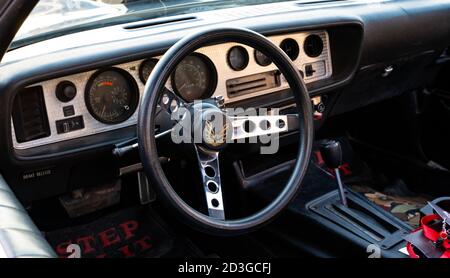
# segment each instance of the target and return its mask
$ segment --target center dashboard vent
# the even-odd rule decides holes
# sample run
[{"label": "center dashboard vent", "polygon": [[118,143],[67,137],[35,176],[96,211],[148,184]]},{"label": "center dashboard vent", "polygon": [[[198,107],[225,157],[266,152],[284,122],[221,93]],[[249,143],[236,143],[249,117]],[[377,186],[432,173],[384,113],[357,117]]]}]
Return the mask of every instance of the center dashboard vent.
[{"label": "center dashboard vent", "polygon": [[233,97],[256,92],[273,88],[280,86],[280,74],[278,70],[252,75],[237,78],[233,79],[227,80],[226,84],[228,96]]},{"label": "center dashboard vent", "polygon": [[14,100],[12,116],[13,120],[15,134],[17,142],[21,143],[45,137],[50,136],[50,131],[48,119],[43,94],[42,86],[37,86],[35,87],[30,87],[19,91]]}]

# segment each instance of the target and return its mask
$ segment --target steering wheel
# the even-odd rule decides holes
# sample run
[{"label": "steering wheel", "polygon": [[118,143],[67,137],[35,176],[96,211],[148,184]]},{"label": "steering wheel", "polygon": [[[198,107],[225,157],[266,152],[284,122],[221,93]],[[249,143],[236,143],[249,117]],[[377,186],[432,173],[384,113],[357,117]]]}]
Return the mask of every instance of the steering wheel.
[{"label": "steering wheel", "polygon": [[[272,220],[285,208],[298,192],[309,163],[313,139],[313,123],[311,101],[301,75],[288,56],[277,46],[265,37],[248,29],[234,28],[213,28],[199,31],[182,38],[165,53],[153,70],[146,84],[138,118],[138,136],[139,150],[144,169],[149,180],[164,203],[175,212],[183,222],[200,231],[220,235],[238,234],[255,230]],[[194,121],[190,119],[193,129],[200,132],[202,141],[194,143],[208,209],[208,215],[202,213],[193,208],[178,195],[169,182],[161,165],[157,150],[155,126],[158,110],[162,108],[161,97],[168,90],[165,86],[171,74],[185,57],[202,47],[227,42],[234,42],[247,45],[265,54],[277,67],[288,83],[295,98],[298,114],[284,115],[238,116],[229,115],[216,101],[204,101],[200,103],[187,103],[174,93],[174,97],[185,107],[185,115],[197,115],[191,117],[201,120]],[[219,164],[219,155],[228,144],[223,139],[225,133],[232,143],[239,139],[284,132],[298,129],[298,150],[296,162],[287,183],[277,197],[261,210],[249,216],[237,219],[226,219],[226,208],[223,203]],[[222,125],[212,127],[207,119],[220,117]],[[255,128],[251,130],[243,126],[249,123]],[[266,128],[262,128],[262,123],[266,124]]]}]

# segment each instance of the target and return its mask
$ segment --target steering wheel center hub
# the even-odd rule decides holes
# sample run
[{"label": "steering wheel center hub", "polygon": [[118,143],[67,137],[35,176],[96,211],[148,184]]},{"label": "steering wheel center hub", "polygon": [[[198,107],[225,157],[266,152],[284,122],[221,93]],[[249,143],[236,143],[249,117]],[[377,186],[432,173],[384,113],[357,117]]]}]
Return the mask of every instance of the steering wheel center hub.
[{"label": "steering wheel center hub", "polygon": [[[220,151],[226,147],[232,136],[232,123],[226,112],[222,110],[215,105],[206,101],[200,103],[194,104],[191,109],[191,118],[193,122],[193,137],[195,142],[204,148],[213,151]],[[195,139],[199,137],[201,134],[201,142]]]},{"label": "steering wheel center hub", "polygon": [[203,115],[207,116],[203,118],[203,129],[202,131],[203,145],[208,148],[214,150],[220,150],[226,147],[228,141],[230,137],[230,131],[232,131],[231,121],[229,119],[224,113],[213,111],[208,111]]}]

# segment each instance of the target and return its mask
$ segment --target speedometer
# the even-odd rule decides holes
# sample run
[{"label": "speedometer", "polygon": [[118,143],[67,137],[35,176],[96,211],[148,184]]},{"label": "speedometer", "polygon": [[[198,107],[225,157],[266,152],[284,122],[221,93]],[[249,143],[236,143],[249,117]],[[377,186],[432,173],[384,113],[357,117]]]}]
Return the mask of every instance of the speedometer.
[{"label": "speedometer", "polygon": [[102,70],[95,73],[88,82],[85,93],[85,99],[86,105],[89,111],[94,118],[103,123],[110,124],[115,124],[123,122],[133,115],[138,105],[139,96],[136,83],[132,77],[125,71],[115,68]]},{"label": "speedometer", "polygon": [[191,102],[198,99],[202,99],[210,97],[213,93],[217,84],[217,74],[213,63],[205,56],[201,54],[195,53],[188,56],[181,61],[175,70],[172,75],[172,86],[176,93],[186,101]]}]

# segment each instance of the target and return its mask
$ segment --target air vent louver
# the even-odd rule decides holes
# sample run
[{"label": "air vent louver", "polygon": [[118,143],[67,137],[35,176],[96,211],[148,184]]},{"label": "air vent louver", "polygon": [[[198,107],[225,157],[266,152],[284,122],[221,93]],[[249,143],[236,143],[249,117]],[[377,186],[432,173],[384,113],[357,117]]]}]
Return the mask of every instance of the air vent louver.
[{"label": "air vent louver", "polygon": [[13,110],[13,114],[12,114],[16,139],[20,143],[29,141],[49,136],[50,132],[48,120],[44,101],[42,87],[38,86],[24,89],[17,94],[14,101]]},{"label": "air vent louver", "polygon": [[228,96],[233,97],[241,95],[248,94],[276,87],[280,85],[279,71],[275,70],[275,71],[266,72],[264,73],[251,75],[243,77],[227,80],[226,84]]}]

